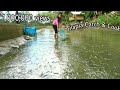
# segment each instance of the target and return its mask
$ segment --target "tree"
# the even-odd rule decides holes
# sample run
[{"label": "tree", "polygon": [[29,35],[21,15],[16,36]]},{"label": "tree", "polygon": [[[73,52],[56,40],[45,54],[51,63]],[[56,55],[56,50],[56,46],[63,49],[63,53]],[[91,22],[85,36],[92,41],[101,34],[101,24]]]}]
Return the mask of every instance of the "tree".
[{"label": "tree", "polygon": [[0,18],[2,19],[4,16],[2,11],[0,11]]},{"label": "tree", "polygon": [[0,12],[0,22],[3,23],[4,21],[4,17],[5,17],[3,12],[1,10]]},{"label": "tree", "polygon": [[72,11],[64,11],[64,14],[67,15]]},{"label": "tree", "polygon": [[92,18],[96,15],[96,11],[83,11],[84,14],[85,12],[85,20],[89,20],[94,19]]},{"label": "tree", "polygon": [[[19,24],[19,20],[15,22],[17,23],[18,24]],[[16,15],[18,15],[18,11],[16,11]],[[18,16],[15,18],[18,19]]]}]

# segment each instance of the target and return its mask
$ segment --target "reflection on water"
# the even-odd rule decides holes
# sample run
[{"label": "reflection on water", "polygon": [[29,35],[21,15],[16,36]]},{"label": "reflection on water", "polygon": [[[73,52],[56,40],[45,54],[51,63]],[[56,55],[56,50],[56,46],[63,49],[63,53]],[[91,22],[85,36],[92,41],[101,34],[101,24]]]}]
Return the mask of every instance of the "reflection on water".
[{"label": "reflection on water", "polygon": [[120,56],[117,54],[120,54],[120,44],[119,40],[120,36],[120,33],[112,31],[106,30],[84,30],[82,31],[73,31],[70,33],[72,38],[71,39],[72,45],[70,48],[71,52],[70,52],[71,54],[69,58],[69,64],[70,64],[67,71],[66,72],[70,78],[102,78],[120,78],[120,73],[119,68],[120,68],[119,64],[120,62],[119,60]]},{"label": "reflection on water", "polygon": [[46,30],[41,30],[41,31],[34,40],[29,42],[23,47],[19,49],[13,50],[13,52],[1,58],[0,59],[0,78],[28,78],[36,78],[51,79],[55,78],[80,79],[84,78],[85,79],[103,79],[116,78],[120,78],[120,70],[119,72],[120,67],[119,62],[120,64],[119,58],[120,60],[120,41],[119,43],[120,34],[119,32],[107,30],[106,29],[102,30],[103,29],[97,30],[90,29],[85,30],[75,31],[70,31],[66,33],[67,37],[63,38],[59,37],[58,41],[54,41],[54,34],[53,30],[45,29]]}]

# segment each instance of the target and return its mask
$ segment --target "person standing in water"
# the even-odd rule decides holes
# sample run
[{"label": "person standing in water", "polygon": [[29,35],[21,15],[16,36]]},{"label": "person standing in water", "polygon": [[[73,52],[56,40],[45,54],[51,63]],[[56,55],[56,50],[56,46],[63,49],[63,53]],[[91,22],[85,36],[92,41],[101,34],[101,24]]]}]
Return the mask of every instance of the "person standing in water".
[{"label": "person standing in water", "polygon": [[62,24],[62,13],[59,13],[58,15],[53,22],[53,28],[55,32],[54,37],[56,39],[58,39],[58,31]]}]

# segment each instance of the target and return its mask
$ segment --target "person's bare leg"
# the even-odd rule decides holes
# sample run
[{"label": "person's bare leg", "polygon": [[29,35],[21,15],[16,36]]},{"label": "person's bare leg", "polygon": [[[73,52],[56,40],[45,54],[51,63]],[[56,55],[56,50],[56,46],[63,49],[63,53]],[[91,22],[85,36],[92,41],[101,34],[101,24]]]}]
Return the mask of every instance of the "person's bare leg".
[{"label": "person's bare leg", "polygon": [[57,39],[57,34],[55,32],[54,38]]},{"label": "person's bare leg", "polygon": [[54,34],[54,38],[56,39],[56,34]]},{"label": "person's bare leg", "polygon": [[56,33],[56,39],[58,39],[58,33]]},{"label": "person's bare leg", "polygon": [[55,40],[59,39],[58,38],[58,34],[56,32],[54,36]]}]

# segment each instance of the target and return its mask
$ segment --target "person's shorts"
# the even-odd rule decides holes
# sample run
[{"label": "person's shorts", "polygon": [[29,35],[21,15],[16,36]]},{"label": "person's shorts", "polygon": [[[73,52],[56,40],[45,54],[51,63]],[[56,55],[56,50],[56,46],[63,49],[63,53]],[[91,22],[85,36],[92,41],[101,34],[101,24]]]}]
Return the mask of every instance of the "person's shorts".
[{"label": "person's shorts", "polygon": [[57,26],[58,25],[53,25],[53,30],[54,28],[55,33],[58,33]]}]

